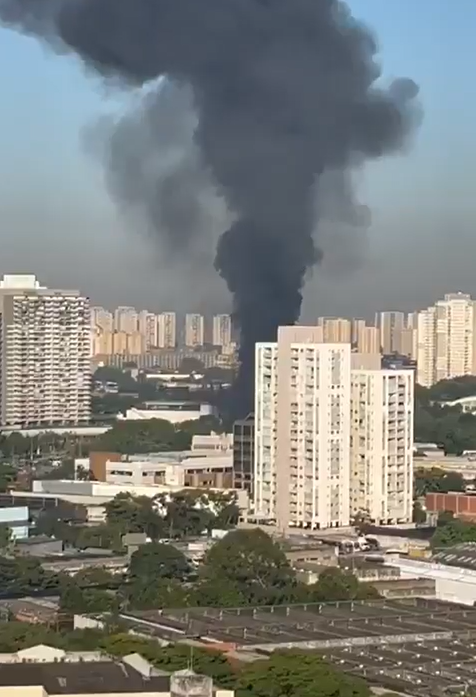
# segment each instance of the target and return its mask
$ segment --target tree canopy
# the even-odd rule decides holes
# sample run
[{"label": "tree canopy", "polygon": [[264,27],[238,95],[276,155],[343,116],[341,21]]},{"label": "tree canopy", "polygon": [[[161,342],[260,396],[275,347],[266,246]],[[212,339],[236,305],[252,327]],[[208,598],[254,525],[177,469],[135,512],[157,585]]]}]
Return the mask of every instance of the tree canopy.
[{"label": "tree canopy", "polygon": [[207,435],[214,431],[218,431],[222,428],[220,422],[212,416],[205,416],[198,419],[175,424],[163,419],[137,420],[119,420],[114,423],[113,427],[95,440],[91,447],[96,450],[116,452],[123,454],[131,454],[168,451],[178,451],[190,449],[193,435]]},{"label": "tree canopy", "polygon": [[260,603],[272,604],[286,599],[296,585],[295,576],[281,546],[262,530],[258,528],[250,530],[236,530],[229,533],[221,540],[214,544],[205,556],[201,573],[204,580],[223,584],[223,588],[246,597],[249,603]]},{"label": "tree canopy", "polygon": [[371,693],[368,686],[363,680],[343,674],[313,652],[297,651],[279,651],[272,653],[270,658],[266,661],[257,661],[244,667],[238,677],[236,688],[241,697],[369,697]]},{"label": "tree canopy", "polygon": [[437,467],[429,469],[425,468],[416,468],[414,476],[414,494],[416,498],[426,495],[428,493],[433,493],[464,492],[466,487],[466,483],[462,475],[457,472],[447,472]]},{"label": "tree canopy", "polygon": [[476,415],[463,412],[460,406],[445,406],[441,402],[454,400],[465,396],[476,395],[476,376],[466,376],[465,377],[442,381],[428,389],[416,385],[415,394],[415,409],[414,430],[416,442],[431,442],[440,445],[447,454],[460,454],[465,450],[476,450]]},{"label": "tree canopy", "polygon": [[457,519],[447,518],[447,522],[439,525],[431,539],[431,545],[433,549],[444,547],[450,547],[463,542],[476,542],[476,523],[468,522]]},{"label": "tree canopy", "polygon": [[[222,689],[234,690],[239,697],[370,697],[369,686],[361,679],[344,673],[312,651],[279,651],[252,663],[240,663],[232,665],[223,654],[217,651],[193,647],[193,666],[196,673],[212,677],[215,686]],[[174,672],[190,666],[190,647],[184,644],[160,645],[156,640],[132,635],[114,624],[108,629],[92,629],[68,631],[56,631],[43,625],[34,625],[12,621],[0,623],[0,652],[12,652],[40,644],[44,644],[70,651],[84,651],[99,650],[109,655],[120,657],[137,652],[161,671]]]},{"label": "tree canopy", "polygon": [[185,581],[190,574],[191,568],[184,554],[175,547],[169,544],[152,543],[142,546],[132,555],[129,568],[129,573],[132,579],[139,580],[144,578],[152,580],[159,579],[174,579],[180,581]]}]

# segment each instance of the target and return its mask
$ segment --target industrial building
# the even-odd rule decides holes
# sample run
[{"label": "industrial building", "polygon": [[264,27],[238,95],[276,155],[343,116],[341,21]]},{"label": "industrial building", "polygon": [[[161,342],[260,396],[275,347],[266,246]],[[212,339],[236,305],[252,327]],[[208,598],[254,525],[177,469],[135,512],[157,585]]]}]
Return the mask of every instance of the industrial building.
[{"label": "industrial building", "polygon": [[426,697],[430,694],[466,694],[476,687],[476,608],[429,599],[409,598],[404,601],[387,599],[368,602],[352,601],[332,603],[219,609],[204,608],[150,611],[122,615],[134,631],[145,631],[158,638],[192,642],[219,649],[239,659],[250,660],[261,658],[273,651],[285,649],[299,649],[314,650],[344,671],[363,677],[372,684],[407,694]]}]

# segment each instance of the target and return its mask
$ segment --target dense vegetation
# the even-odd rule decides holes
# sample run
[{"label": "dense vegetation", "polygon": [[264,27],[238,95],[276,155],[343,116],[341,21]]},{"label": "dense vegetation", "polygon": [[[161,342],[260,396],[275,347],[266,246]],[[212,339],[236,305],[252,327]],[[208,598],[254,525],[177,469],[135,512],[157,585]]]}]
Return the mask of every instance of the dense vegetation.
[{"label": "dense vegetation", "polygon": [[439,468],[435,467],[430,469],[422,468],[416,468],[414,475],[414,496],[418,498],[429,493],[435,493],[462,492],[465,490],[467,483],[461,474],[457,472],[446,472]]},{"label": "dense vegetation", "polygon": [[460,454],[465,450],[476,450],[476,415],[469,413],[464,413],[459,406],[450,407],[441,405],[442,402],[451,401],[467,396],[476,395],[476,376],[466,376],[452,380],[444,380],[427,389],[417,385],[415,389],[415,441],[424,443],[428,442],[437,443],[449,454]]},{"label": "dense vegetation", "polygon": [[[114,422],[111,429],[102,435],[94,437],[78,436],[63,434],[45,433],[31,438],[23,436],[19,433],[14,433],[7,437],[0,437],[0,454],[9,459],[38,460],[42,457],[57,457],[61,459],[70,459],[75,456],[85,456],[91,451],[101,450],[126,454],[189,450],[194,435],[205,435],[214,432],[221,432],[223,428],[219,420],[209,415],[199,419],[174,425],[163,419],[140,420],[136,421],[120,420]],[[5,490],[8,480],[8,471],[0,471],[0,490]]]},{"label": "dense vegetation", "polygon": [[36,520],[35,533],[57,538],[69,545],[82,549],[89,547],[98,547],[119,552],[122,548],[121,537],[127,533],[144,533],[153,540],[166,539],[182,539],[186,537],[197,537],[207,533],[216,528],[227,530],[236,525],[239,517],[239,511],[234,494],[200,490],[185,489],[175,494],[161,494],[151,498],[144,496],[136,496],[126,493],[120,494],[105,505],[106,513],[106,523],[96,526],[82,525],[75,520],[70,505],[65,505],[43,511]]},{"label": "dense vegetation", "polygon": [[44,571],[39,561],[12,557],[0,557],[0,587],[5,595],[19,594],[24,595],[53,589],[60,594],[62,609],[73,612],[115,612],[121,607],[141,609],[162,607],[212,606],[231,607],[253,605],[269,605],[290,602],[319,602],[375,598],[379,595],[372,586],[359,582],[353,574],[330,567],[321,573],[316,583],[309,585],[300,584],[280,544],[272,540],[262,529],[234,530],[210,547],[198,568],[174,545],[158,542],[150,543],[139,548],[132,556],[127,574],[114,575],[103,569],[84,570],[72,577]]}]

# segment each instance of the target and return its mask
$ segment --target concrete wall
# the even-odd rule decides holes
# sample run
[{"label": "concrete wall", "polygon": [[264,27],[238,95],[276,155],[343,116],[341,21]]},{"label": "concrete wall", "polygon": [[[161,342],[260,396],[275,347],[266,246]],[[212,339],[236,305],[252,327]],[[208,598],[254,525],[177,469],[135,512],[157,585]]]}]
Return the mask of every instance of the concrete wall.
[{"label": "concrete wall", "polygon": [[430,579],[434,579],[435,583],[435,596],[437,599],[471,605],[476,602],[476,571],[439,564],[401,558],[392,560],[392,565],[400,567],[402,578],[412,578],[416,577]]}]

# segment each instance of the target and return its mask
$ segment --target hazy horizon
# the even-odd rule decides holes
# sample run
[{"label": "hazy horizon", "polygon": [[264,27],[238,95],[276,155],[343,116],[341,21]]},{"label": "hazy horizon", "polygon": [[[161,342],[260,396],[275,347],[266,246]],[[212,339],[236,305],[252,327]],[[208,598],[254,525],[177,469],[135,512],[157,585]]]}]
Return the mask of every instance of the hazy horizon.
[{"label": "hazy horizon", "polygon": [[[358,175],[358,199],[371,209],[372,222],[365,235],[341,227],[325,228],[324,260],[306,284],[302,320],[312,321],[318,315],[370,317],[378,310],[412,310],[431,305],[446,292],[466,291],[476,297],[476,275],[473,271],[473,258],[476,254],[476,195],[472,165],[476,158],[476,139],[472,133],[476,117],[476,103],[470,66],[476,59],[472,28],[476,25],[475,0],[459,0],[457,6],[450,0],[353,0],[349,3],[355,15],[372,27],[379,38],[385,81],[401,75],[417,81],[425,119],[408,153],[377,162]],[[121,217],[108,196],[100,163],[84,148],[84,134],[106,114],[120,113],[125,98],[85,73],[77,60],[54,55],[31,39],[0,29],[0,79],[4,87],[0,120],[1,175],[0,198],[0,232],[3,244],[0,273],[34,273],[45,285],[81,289],[95,304],[110,307],[129,305],[156,311],[198,312],[210,314],[231,311],[230,295],[213,268],[214,247],[210,242],[219,232],[219,215],[212,211],[209,238],[182,263],[171,264],[149,239],[140,220]]]}]

